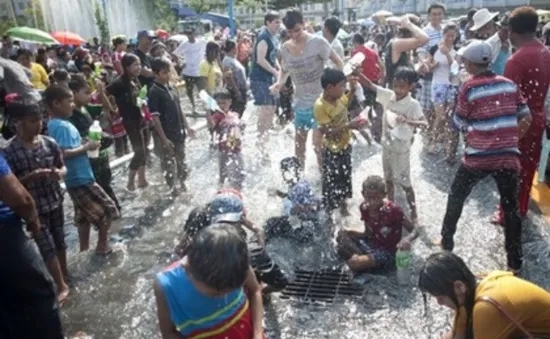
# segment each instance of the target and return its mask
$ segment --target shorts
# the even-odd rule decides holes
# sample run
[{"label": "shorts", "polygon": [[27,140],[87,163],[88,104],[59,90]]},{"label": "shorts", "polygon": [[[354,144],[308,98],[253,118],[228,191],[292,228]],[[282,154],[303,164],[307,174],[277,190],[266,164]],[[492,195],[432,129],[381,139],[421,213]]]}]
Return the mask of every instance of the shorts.
[{"label": "shorts", "polygon": [[102,225],[106,225],[114,218],[119,216],[119,212],[114,202],[96,182],[90,184],[66,189],[73,202],[75,213],[75,225],[78,227],[93,225],[97,228]]},{"label": "shorts", "polygon": [[271,258],[263,247],[254,246],[254,244],[249,244],[249,249],[250,263],[259,282],[270,286],[278,290],[284,289],[289,283],[287,276],[282,270]]},{"label": "shorts", "polygon": [[383,142],[382,155],[382,163],[385,181],[390,181],[397,185],[408,188],[412,186],[410,175],[410,141],[394,140],[387,140]]},{"label": "shorts", "polygon": [[324,208],[328,210],[332,210],[340,207],[345,200],[352,197],[351,155],[352,149],[350,145],[346,149],[336,152],[332,152],[325,148],[323,149],[322,164],[322,200]]},{"label": "shorts", "polygon": [[234,152],[230,151],[220,150],[219,157],[219,173],[220,179],[227,179],[233,188],[241,188],[245,177],[244,162],[243,157],[241,152]]},{"label": "shorts", "polygon": [[186,87],[189,86],[197,86],[199,82],[200,77],[196,77],[192,76],[182,75],[182,78],[185,82]]},{"label": "shorts", "polygon": [[442,84],[432,83],[431,88],[431,99],[434,105],[438,105],[449,106],[453,104],[455,100],[457,91],[455,86],[448,84]]},{"label": "shorts", "polygon": [[56,257],[56,251],[60,250],[64,250],[68,247],[65,242],[64,225],[64,212],[62,203],[59,207],[53,210],[39,215],[42,226],[41,232],[39,234],[35,239],[41,255],[44,261],[46,262]]},{"label": "shorts", "polygon": [[418,92],[418,100],[423,110],[424,114],[433,110],[433,104],[431,94],[432,80],[427,80],[421,79],[423,80],[420,80],[421,87]]},{"label": "shorts", "polygon": [[275,96],[272,95],[269,89],[272,85],[272,83],[263,81],[251,80],[250,83],[250,88],[254,98],[254,104],[257,106],[276,106],[278,101]]},{"label": "shorts", "polygon": [[295,108],[294,114],[295,114],[294,122],[296,130],[297,129],[307,130],[316,129],[318,125],[314,117],[313,108],[302,109],[300,108]]},{"label": "shorts", "polygon": [[351,240],[361,249],[360,255],[366,255],[374,259],[377,268],[386,268],[386,269],[395,267],[395,255],[383,249],[377,249],[372,246],[368,240],[364,239],[355,239],[355,238]]},{"label": "shorts", "polygon": [[365,106],[374,106],[377,102],[376,100],[377,96],[376,91],[371,90],[370,88],[364,87],[363,90],[365,98]]}]

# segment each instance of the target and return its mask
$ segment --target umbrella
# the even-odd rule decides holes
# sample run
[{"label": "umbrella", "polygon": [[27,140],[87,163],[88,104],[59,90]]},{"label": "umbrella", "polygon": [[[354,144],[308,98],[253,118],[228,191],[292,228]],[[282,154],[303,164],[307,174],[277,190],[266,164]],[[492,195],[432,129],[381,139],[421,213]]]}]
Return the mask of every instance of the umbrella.
[{"label": "umbrella", "polygon": [[59,32],[54,32],[51,34],[60,44],[65,45],[72,45],[79,46],[86,42],[87,41],[78,35],[78,34],[70,32],[62,31],[57,31]]},{"label": "umbrella", "polygon": [[19,27],[14,27],[10,29],[6,32],[9,36],[15,39],[34,43],[53,44],[59,44],[59,42],[55,39],[48,33],[37,29],[24,26]]},{"label": "umbrella", "polygon": [[393,15],[393,13],[389,11],[385,10],[380,10],[373,14],[374,17],[388,17]]},{"label": "umbrella", "polygon": [[171,36],[166,40],[170,41],[174,41],[180,43],[182,43],[188,41],[188,40],[187,36],[179,34]]}]

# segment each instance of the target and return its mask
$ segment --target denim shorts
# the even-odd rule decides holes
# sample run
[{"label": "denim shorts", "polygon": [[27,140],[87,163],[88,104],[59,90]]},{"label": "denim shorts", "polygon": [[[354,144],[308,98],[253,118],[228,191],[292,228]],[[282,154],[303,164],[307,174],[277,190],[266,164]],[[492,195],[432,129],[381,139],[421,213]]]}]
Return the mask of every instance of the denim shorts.
[{"label": "denim shorts", "polygon": [[254,104],[257,106],[276,106],[278,101],[276,97],[271,94],[269,87],[273,85],[269,82],[263,81],[251,80],[250,84],[250,88],[254,98]]},{"label": "denim shorts", "polygon": [[391,253],[383,249],[373,247],[370,242],[364,239],[353,239],[356,244],[362,251],[361,255],[366,255],[372,257],[376,265],[376,268],[381,269],[390,269],[395,267],[395,256]]},{"label": "denim shorts", "polygon": [[453,104],[455,100],[457,92],[456,87],[450,84],[440,84],[432,83],[431,95],[432,99],[434,105],[449,105],[449,106]]},{"label": "denim shorts", "polygon": [[295,116],[294,123],[296,129],[303,129],[305,130],[316,129],[318,126],[314,116],[313,108],[301,109],[303,108],[295,108]]}]

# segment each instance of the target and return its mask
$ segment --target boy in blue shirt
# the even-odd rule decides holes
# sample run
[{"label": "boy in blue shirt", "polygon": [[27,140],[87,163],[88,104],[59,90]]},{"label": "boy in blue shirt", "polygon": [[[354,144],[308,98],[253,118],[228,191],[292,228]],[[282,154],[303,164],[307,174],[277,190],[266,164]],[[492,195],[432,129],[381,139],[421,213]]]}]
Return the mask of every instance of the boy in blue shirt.
[{"label": "boy in blue shirt", "polygon": [[64,179],[67,190],[73,202],[75,213],[75,224],[78,228],[80,247],[80,252],[89,250],[89,240],[92,223],[98,231],[98,240],[96,248],[96,254],[105,255],[112,252],[108,243],[108,230],[114,217],[118,216],[118,209],[113,201],[95,181],[89,159],[87,155],[87,151],[99,149],[100,144],[92,141],[83,141],[76,127],[66,119],[72,115],[73,107],[73,94],[69,88],[58,85],[52,85],[44,93],[45,100],[51,115],[51,119],[48,123],[49,135],[56,140],[62,150],[67,169],[67,173]]}]

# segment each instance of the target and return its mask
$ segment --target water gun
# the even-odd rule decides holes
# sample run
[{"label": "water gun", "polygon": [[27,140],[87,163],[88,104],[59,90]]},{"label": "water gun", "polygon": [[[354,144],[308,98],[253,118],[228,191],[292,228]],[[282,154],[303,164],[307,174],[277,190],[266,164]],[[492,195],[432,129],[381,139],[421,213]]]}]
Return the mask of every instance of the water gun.
[{"label": "water gun", "polygon": [[152,116],[147,104],[147,95],[148,91],[146,86],[143,86],[140,91],[137,98],[137,105],[140,109],[144,118],[145,121],[148,122],[152,121]]}]

